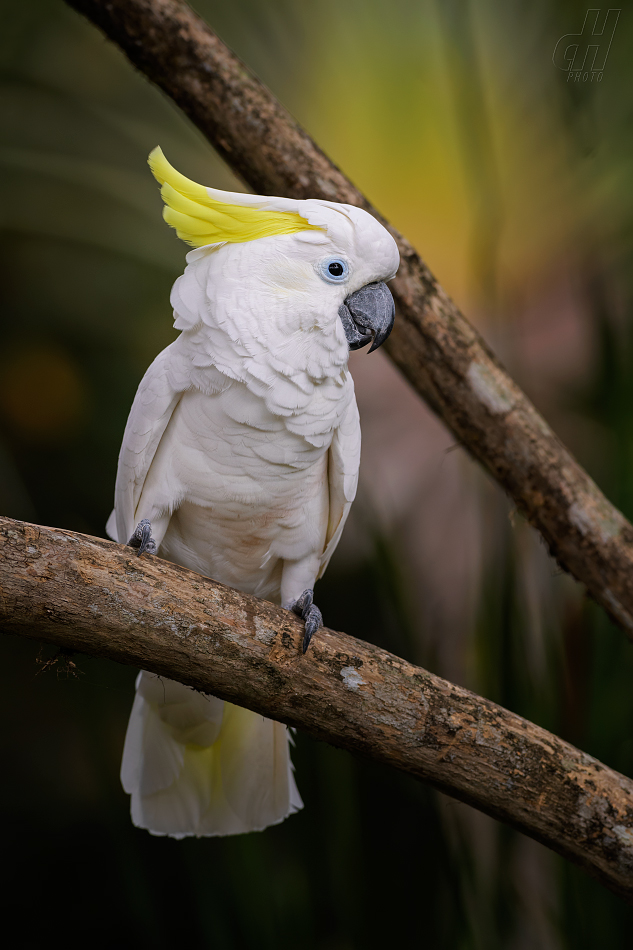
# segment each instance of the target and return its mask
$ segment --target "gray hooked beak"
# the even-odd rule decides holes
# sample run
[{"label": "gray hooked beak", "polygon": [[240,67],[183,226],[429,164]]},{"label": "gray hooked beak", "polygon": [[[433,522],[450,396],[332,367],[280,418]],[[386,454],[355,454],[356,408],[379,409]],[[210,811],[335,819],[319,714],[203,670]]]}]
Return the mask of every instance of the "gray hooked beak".
[{"label": "gray hooked beak", "polygon": [[379,347],[388,337],[393,327],[395,315],[395,307],[392,295],[384,282],[377,282],[366,285],[349,296],[340,307],[338,313],[344,328],[350,351],[363,347],[373,339],[369,353]]}]

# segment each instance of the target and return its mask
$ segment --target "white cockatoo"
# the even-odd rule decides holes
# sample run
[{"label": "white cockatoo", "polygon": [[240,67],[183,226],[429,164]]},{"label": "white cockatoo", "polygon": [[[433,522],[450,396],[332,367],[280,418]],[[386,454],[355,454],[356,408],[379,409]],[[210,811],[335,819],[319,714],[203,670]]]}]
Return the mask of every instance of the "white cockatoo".
[{"label": "white cockatoo", "polygon": [[[359,417],[348,362],[349,351],[372,341],[372,350],[385,340],[394,322],[393,299],[384,281],[394,276],[400,260],[394,239],[370,214],[356,207],[322,200],[297,200],[223,192],[196,184],[174,170],[157,147],[148,160],[162,190],[165,220],[192,246],[184,273],[174,284],[171,299],[179,337],[156,358],[141,381],[127,424],[119,459],[114,510],[106,527],[111,538],[177,563],[223,583],[294,610],[305,620],[304,651],[323,620],[313,601],[313,585],[325,569],[338,542],[356,491],[360,453]],[[233,834],[263,829],[303,807],[293,776],[286,726],[150,673],[140,672],[125,742],[121,775],[136,826],[175,837]]]}]

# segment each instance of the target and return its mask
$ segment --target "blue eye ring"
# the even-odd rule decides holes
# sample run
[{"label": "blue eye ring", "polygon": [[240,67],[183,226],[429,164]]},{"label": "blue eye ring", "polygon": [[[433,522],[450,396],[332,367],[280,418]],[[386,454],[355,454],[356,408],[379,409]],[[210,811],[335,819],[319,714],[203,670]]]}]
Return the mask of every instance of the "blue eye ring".
[{"label": "blue eye ring", "polygon": [[349,267],[346,261],[338,257],[331,257],[321,262],[319,266],[319,272],[321,277],[328,282],[335,283],[340,283],[346,280],[349,275]]}]

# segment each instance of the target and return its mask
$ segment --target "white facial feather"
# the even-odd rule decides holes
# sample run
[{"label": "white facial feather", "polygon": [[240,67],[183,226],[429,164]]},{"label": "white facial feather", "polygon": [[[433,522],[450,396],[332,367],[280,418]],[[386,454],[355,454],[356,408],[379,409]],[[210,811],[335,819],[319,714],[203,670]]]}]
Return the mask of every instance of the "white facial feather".
[{"label": "white facial feather", "polygon": [[[172,295],[176,328],[183,330],[197,370],[195,384],[206,390],[205,372],[214,368],[231,379],[242,382],[276,414],[293,419],[293,431],[306,430],[296,418],[304,413],[326,380],[335,387],[337,400],[347,380],[348,343],[337,311],[347,296],[369,283],[390,278],[398,267],[398,251],[392,236],[371,216],[360,208],[315,201],[299,202],[301,215],[325,230],[273,236],[246,243],[213,245],[190,252],[185,273],[174,284]],[[344,260],[349,268],[347,279],[339,283],[327,283],[321,275],[319,265],[332,256]],[[324,392],[310,415],[332,408]],[[332,430],[337,422],[328,411],[323,424]]]}]

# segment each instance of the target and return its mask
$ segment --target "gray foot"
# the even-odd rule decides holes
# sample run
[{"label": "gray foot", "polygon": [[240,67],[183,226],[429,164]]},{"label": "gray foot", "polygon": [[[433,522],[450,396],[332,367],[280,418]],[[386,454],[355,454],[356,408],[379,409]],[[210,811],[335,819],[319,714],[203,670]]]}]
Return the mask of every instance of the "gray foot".
[{"label": "gray foot", "polygon": [[304,591],[298,600],[292,605],[291,609],[295,614],[303,619],[305,623],[305,629],[303,643],[303,654],[305,654],[312,638],[314,634],[323,624],[323,619],[320,611],[313,602],[313,590],[309,589]]},{"label": "gray foot", "polygon": [[143,519],[136,527],[132,536],[128,542],[128,545],[134,548],[138,548],[137,554],[139,556],[144,553],[155,554],[157,549],[156,541],[152,537],[151,530],[151,524],[149,520]]}]

